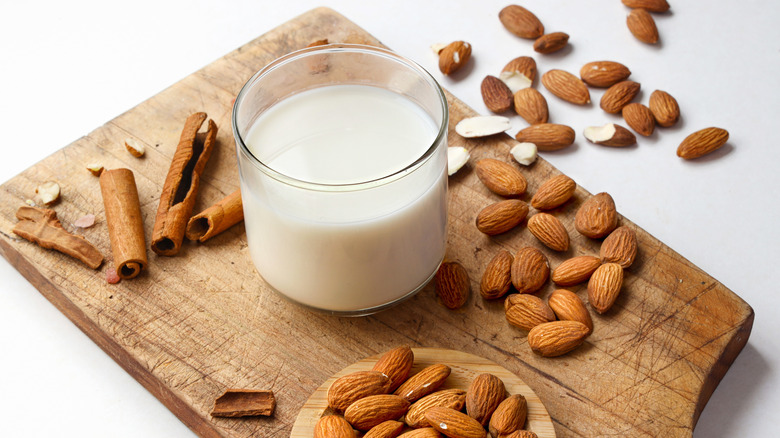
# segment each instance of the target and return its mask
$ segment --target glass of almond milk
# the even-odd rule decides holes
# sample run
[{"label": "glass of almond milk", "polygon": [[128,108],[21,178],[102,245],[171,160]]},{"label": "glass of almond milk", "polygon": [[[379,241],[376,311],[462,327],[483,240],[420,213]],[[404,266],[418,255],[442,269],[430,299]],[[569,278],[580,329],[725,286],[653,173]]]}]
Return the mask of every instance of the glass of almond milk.
[{"label": "glass of almond milk", "polygon": [[446,97],[434,78],[419,65],[388,50],[362,45],[326,45],[293,52],[267,65],[247,82],[236,98],[232,119],[236,143],[248,245],[255,267],[267,284],[283,296],[307,307],[339,315],[364,315],[379,311],[415,294],[433,277],[445,254],[447,217],[447,183],[446,160],[448,113]]}]

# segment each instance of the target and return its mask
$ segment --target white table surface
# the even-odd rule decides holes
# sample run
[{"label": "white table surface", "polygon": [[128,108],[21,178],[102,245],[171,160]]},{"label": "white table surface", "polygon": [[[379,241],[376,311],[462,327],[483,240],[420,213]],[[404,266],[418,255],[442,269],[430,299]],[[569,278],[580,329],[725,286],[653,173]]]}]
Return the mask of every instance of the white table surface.
[{"label": "white table surface", "polygon": [[[597,103],[603,91],[591,90],[595,104],[585,109],[561,101],[539,86],[548,99],[552,121],[570,124],[578,134],[575,145],[562,152],[544,154],[545,158],[591,192],[610,191],[620,212],[723,283],[753,306],[757,315],[750,340],[715,392],[699,421],[694,437],[776,436],[778,418],[768,412],[780,407],[780,357],[777,279],[780,236],[777,230],[780,147],[776,128],[780,105],[780,5],[769,1],[671,0],[672,12],[655,17],[663,43],[649,47],[632,38],[624,23],[628,11],[619,0],[527,0],[521,3],[537,14],[548,30],[569,32],[571,48],[561,55],[535,55],[531,42],[514,37],[502,27],[496,16],[506,1],[398,1],[332,0],[328,5],[370,32],[390,47],[424,65],[449,90],[478,111],[486,113],[478,88],[484,75],[497,74],[507,61],[519,55],[534,55],[541,72],[557,67],[576,73],[585,62],[603,59],[621,61],[633,71],[632,79],[641,83],[644,104],[654,89],[664,89],[676,97],[682,109],[682,122],[672,129],[660,129],[650,138],[639,138],[639,146],[620,150],[591,145],[581,134],[584,127],[622,120],[599,110]],[[208,63],[307,10],[322,5],[322,1],[149,1],[115,2],[76,0],[72,1],[5,2],[0,15],[0,114],[3,134],[0,181],[4,181]],[[84,335],[3,259],[0,263],[1,295],[0,312],[0,436],[188,437],[194,434]],[[676,147],[687,134],[710,125],[726,128],[732,134],[726,147],[706,158],[686,163],[675,155]],[[468,71],[450,79],[439,74],[430,44],[461,39],[472,43],[475,52]],[[526,124],[514,115],[512,134]]]}]

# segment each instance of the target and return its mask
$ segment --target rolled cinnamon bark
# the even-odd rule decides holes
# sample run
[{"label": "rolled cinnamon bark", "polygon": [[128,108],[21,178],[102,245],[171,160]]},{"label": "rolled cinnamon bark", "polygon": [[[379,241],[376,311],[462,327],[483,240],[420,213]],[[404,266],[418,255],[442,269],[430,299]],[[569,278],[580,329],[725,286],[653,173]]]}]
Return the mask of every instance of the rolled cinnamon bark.
[{"label": "rolled cinnamon bark", "polygon": [[185,229],[195,203],[201,174],[211,154],[217,133],[217,127],[213,120],[209,120],[207,132],[201,134],[197,132],[207,117],[206,113],[200,112],[189,116],[186,121],[166,179],[163,188],[153,230],[152,241],[152,250],[159,255],[172,256],[179,252],[185,233]]},{"label": "rolled cinnamon bark", "polygon": [[100,182],[115,269],[121,279],[130,279],[135,277],[148,265],[143,225],[139,198],[133,172],[125,168],[106,170],[101,173]]},{"label": "rolled cinnamon bark", "polygon": [[190,240],[203,242],[224,231],[243,220],[243,210],[240,190],[237,190],[189,220],[186,231],[186,237]]}]

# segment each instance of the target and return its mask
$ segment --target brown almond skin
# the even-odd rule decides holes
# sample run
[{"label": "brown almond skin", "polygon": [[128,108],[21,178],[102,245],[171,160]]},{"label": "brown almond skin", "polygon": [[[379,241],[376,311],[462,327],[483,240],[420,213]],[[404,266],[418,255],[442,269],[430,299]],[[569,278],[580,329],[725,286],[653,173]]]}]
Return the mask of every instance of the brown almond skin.
[{"label": "brown almond skin", "polygon": [[680,117],[680,108],[675,98],[665,91],[659,90],[655,90],[651,95],[649,99],[649,107],[654,117],[657,124],[662,127],[670,127],[676,124]]},{"label": "brown almond skin", "polygon": [[512,109],[514,102],[513,96],[511,91],[505,83],[495,76],[488,75],[483,80],[481,84],[481,92],[483,101],[488,109],[495,113],[502,113]]},{"label": "brown almond skin", "polygon": [[464,407],[466,399],[466,391],[459,389],[446,389],[431,393],[415,402],[411,405],[404,419],[405,423],[410,427],[415,428],[421,428],[430,426],[425,418],[425,412],[432,407],[446,407],[460,411]]},{"label": "brown almond skin", "polygon": [[529,39],[536,39],[544,34],[544,27],[539,19],[530,11],[518,5],[508,5],[499,12],[499,19],[506,29],[518,37]]},{"label": "brown almond skin", "polygon": [[686,137],[679,146],[677,150],[677,155],[685,160],[698,158],[714,151],[720,148],[728,141],[729,133],[725,129],[714,127],[710,127],[695,132]]},{"label": "brown almond skin", "polygon": [[538,210],[548,210],[556,208],[562,205],[572,197],[576,189],[576,183],[568,176],[562,174],[553,177],[544,182],[535,193],[531,200],[531,205]]},{"label": "brown almond skin", "polygon": [[352,403],[344,412],[344,418],[356,429],[363,431],[367,431],[381,423],[390,420],[394,420],[405,414],[410,406],[410,402],[404,398],[397,395],[383,394],[365,397]]},{"label": "brown almond skin", "polygon": [[504,233],[516,227],[524,220],[528,213],[529,209],[526,203],[522,201],[514,199],[511,199],[497,202],[486,207],[478,213],[475,223],[478,229],[483,233],[489,235],[496,235]]},{"label": "brown almond skin", "polygon": [[540,212],[530,217],[528,221],[528,230],[547,247],[555,251],[566,251],[569,247],[569,236],[566,229],[558,218],[548,213]]},{"label": "brown almond skin", "polygon": [[602,314],[608,311],[612,307],[620,292],[623,280],[623,269],[617,263],[604,263],[593,274],[590,279],[588,285],[588,289],[589,303],[598,313]]},{"label": "brown almond skin", "polygon": [[555,32],[547,34],[540,37],[534,42],[533,48],[537,53],[548,54],[553,53],[562,49],[568,45],[569,35],[563,32]]},{"label": "brown almond skin", "polygon": [[631,71],[624,65],[620,63],[612,61],[595,61],[585,64],[580,71],[580,78],[589,86],[601,88],[607,88],[617,83],[627,79],[631,75]]},{"label": "brown almond skin", "polygon": [[356,438],[357,435],[350,424],[342,417],[338,415],[327,415],[320,418],[315,426],[313,434],[314,438]]},{"label": "brown almond skin", "polygon": [[605,236],[614,230],[617,226],[618,217],[614,201],[609,193],[603,192],[590,197],[584,201],[578,210],[575,216],[575,229],[586,237],[595,238],[600,238]]},{"label": "brown almond skin", "polygon": [[541,289],[546,282],[549,276],[549,263],[546,256],[538,249],[531,247],[523,247],[515,255],[511,271],[512,282],[516,290],[522,294],[533,293]]},{"label": "brown almond skin", "polygon": [[640,90],[641,86],[638,82],[627,80],[626,81],[622,81],[608,88],[602,96],[600,102],[600,106],[605,112],[613,114],[620,113],[625,106],[633,100]]},{"label": "brown almond skin", "polygon": [[595,144],[612,147],[624,147],[636,144],[636,136],[624,127],[620,125],[612,123],[615,129],[615,132],[611,138],[607,140],[597,141],[588,140]]},{"label": "brown almond skin", "polygon": [[399,346],[384,353],[374,365],[371,371],[377,371],[382,373],[389,377],[392,383],[387,393],[395,391],[408,377],[414,362],[414,354],[409,346]]},{"label": "brown almond skin", "polygon": [[628,103],[622,110],[622,115],[627,125],[639,134],[646,137],[652,135],[654,131],[656,122],[652,112],[648,107],[640,103]]},{"label": "brown almond skin", "polygon": [[500,250],[488,264],[481,279],[480,292],[483,298],[488,299],[494,299],[504,297],[511,287],[511,268],[514,258],[508,250]]},{"label": "brown almond skin", "polygon": [[445,381],[450,374],[451,370],[449,366],[442,364],[437,364],[426,367],[422,370],[408,379],[393,393],[400,396],[412,403],[436,391]]},{"label": "brown almond skin", "polygon": [[[439,54],[439,68],[442,73],[446,75],[449,75],[461,69],[465,65],[466,65],[471,56],[472,48],[470,44],[463,41],[455,41],[446,46]],[[458,62],[455,62],[455,54],[457,53]]]},{"label": "brown almond skin", "polygon": [[480,159],[476,164],[476,173],[481,182],[491,191],[501,196],[508,197],[515,197],[523,195],[527,188],[527,183],[526,179],[520,171],[510,163],[490,158]]},{"label": "brown almond skin", "polygon": [[367,396],[379,394],[384,394],[389,392],[392,384],[391,378],[378,371],[358,371],[341,377],[335,380],[328,390],[328,406],[338,411],[343,411],[354,402]]},{"label": "brown almond skin", "polygon": [[540,92],[534,88],[529,87],[518,91],[513,98],[515,112],[519,115],[531,125],[543,123],[547,123],[549,115],[548,105],[546,100]]},{"label": "brown almond skin", "polygon": [[571,103],[579,105],[584,105],[590,102],[590,95],[587,86],[580,78],[564,70],[556,69],[552,69],[543,74],[541,80],[546,89],[556,96]]},{"label": "brown almond skin", "polygon": [[539,151],[553,151],[565,148],[573,144],[575,137],[575,131],[570,127],[565,125],[548,123],[544,123],[530,126],[519,131],[515,137],[519,142],[527,142],[534,143],[537,147]]},{"label": "brown almond skin", "polygon": [[575,321],[554,321],[538,325],[529,332],[527,340],[533,352],[545,357],[556,357],[567,353],[580,346],[588,334],[588,328],[582,323]]},{"label": "brown almond skin", "polygon": [[551,279],[556,285],[563,286],[572,286],[587,281],[595,270],[600,266],[601,262],[598,257],[585,255],[583,256],[577,256],[566,260],[556,267],[551,274]]},{"label": "brown almond skin", "polygon": [[493,437],[503,436],[522,428],[525,424],[527,415],[527,402],[524,396],[520,394],[515,394],[508,397],[500,403],[493,413],[489,423],[489,431]]},{"label": "brown almond skin", "polygon": [[421,428],[406,432],[399,436],[399,438],[440,438],[442,435],[435,429],[431,427],[427,427],[425,428]]},{"label": "brown almond skin", "polygon": [[639,8],[631,10],[627,18],[627,26],[634,37],[640,41],[647,44],[656,44],[659,40],[659,36],[656,24],[650,13],[644,9]]},{"label": "brown almond skin", "polygon": [[435,429],[451,438],[486,438],[486,432],[482,425],[476,420],[467,415],[453,409],[442,407],[434,407],[426,411],[425,417],[428,421]]},{"label": "brown almond skin", "polygon": [[377,425],[371,428],[362,438],[394,438],[400,435],[404,428],[404,423],[400,422],[401,421],[388,420]]},{"label": "brown almond skin", "polygon": [[513,294],[508,296],[504,303],[505,311],[505,316],[508,322],[514,326],[527,331],[540,324],[555,320],[555,315],[548,305],[535,295],[527,294]]},{"label": "brown almond skin", "polygon": [[582,300],[574,293],[565,289],[556,289],[550,296],[548,300],[548,304],[559,320],[577,321],[585,325],[588,329],[588,334],[592,333],[593,329],[593,324],[591,316]]},{"label": "brown almond skin", "polygon": [[626,6],[630,8],[641,8],[647,10],[651,12],[658,12],[660,13],[668,11],[670,7],[666,0],[622,0],[622,3]]},{"label": "brown almond skin", "polygon": [[442,303],[447,307],[454,310],[464,305],[468,298],[470,289],[470,282],[467,271],[459,262],[443,262],[439,268],[434,279],[435,285],[435,289]]},{"label": "brown almond skin", "polygon": [[495,375],[487,373],[483,373],[474,378],[469,387],[466,394],[466,411],[468,415],[478,421],[483,427],[487,426],[493,413],[498,406],[506,397],[506,389],[503,381]]},{"label": "brown almond skin", "polygon": [[622,226],[615,229],[603,242],[600,249],[600,259],[601,263],[616,263],[625,269],[630,267],[635,260],[638,246],[636,234],[633,229],[626,226]]},{"label": "brown almond skin", "polygon": [[535,60],[528,56],[521,56],[516,58],[515,58],[506,64],[502,70],[502,72],[518,72],[524,75],[532,82],[535,80],[537,72],[537,66]]}]

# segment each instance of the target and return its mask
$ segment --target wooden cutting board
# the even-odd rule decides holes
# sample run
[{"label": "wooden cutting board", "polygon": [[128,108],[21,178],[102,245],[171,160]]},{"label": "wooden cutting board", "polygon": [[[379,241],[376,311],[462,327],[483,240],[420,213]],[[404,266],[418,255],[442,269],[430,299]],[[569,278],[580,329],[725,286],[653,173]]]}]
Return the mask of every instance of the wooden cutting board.
[{"label": "wooden cutting board", "polygon": [[[47,298],[194,431],[203,437],[287,436],[303,403],[328,377],[360,359],[402,344],[460,350],[488,359],[520,376],[540,397],[553,419],[557,436],[688,436],[715,387],[748,340],[753,321],[753,309],[728,289],[624,217],[620,221],[636,230],[640,248],[636,263],[627,271],[623,291],[614,308],[605,316],[594,316],[595,331],[580,349],[556,359],[541,358],[529,351],[525,333],[506,324],[501,303],[484,301],[475,292],[461,311],[449,311],[437,302],[432,285],[400,306],[366,318],[338,318],[314,313],[285,301],[267,288],[252,267],[241,224],[204,244],[186,243],[178,257],[158,257],[149,250],[150,266],[141,277],[112,286],[105,282],[106,265],[96,272],[61,254],[37,247],[12,235],[16,211],[43,181],[56,180],[62,185],[62,200],[54,207],[67,230],[82,214],[96,213],[98,225],[80,232],[110,258],[110,246],[98,181],[84,167],[96,161],[108,168],[127,167],[135,171],[148,243],[161,190],[186,115],[205,110],[220,126],[216,149],[204,173],[196,212],[237,189],[238,177],[230,120],[232,100],[243,84],[256,71],[275,58],[324,37],[333,42],[379,43],[373,37],[334,11],[322,7],[302,15],[221,58],[57,152],[0,186],[0,252]],[[495,238],[484,237],[473,225],[476,212],[497,199],[478,180],[471,166],[450,178],[448,258],[465,264],[476,292],[484,266],[500,248],[514,251],[526,245],[541,247],[524,226]],[[279,403],[274,418],[218,419],[209,417],[213,402],[227,387],[272,389]],[[473,161],[488,156],[510,161],[508,151],[515,141],[505,135],[477,141],[464,141],[452,129],[460,119],[475,112],[450,95],[450,144],[470,148]],[[553,267],[571,256],[598,253],[600,242],[582,237],[573,228],[574,211],[589,194],[579,187],[573,200],[557,211],[572,237],[571,248],[561,255],[545,250]],[[524,172],[529,182],[529,194],[558,171],[542,158]],[[126,152],[122,142],[131,136],[147,144],[147,155],[139,160]],[[553,288],[549,283],[539,296],[546,298]],[[582,286],[573,290],[585,299]]]}]

